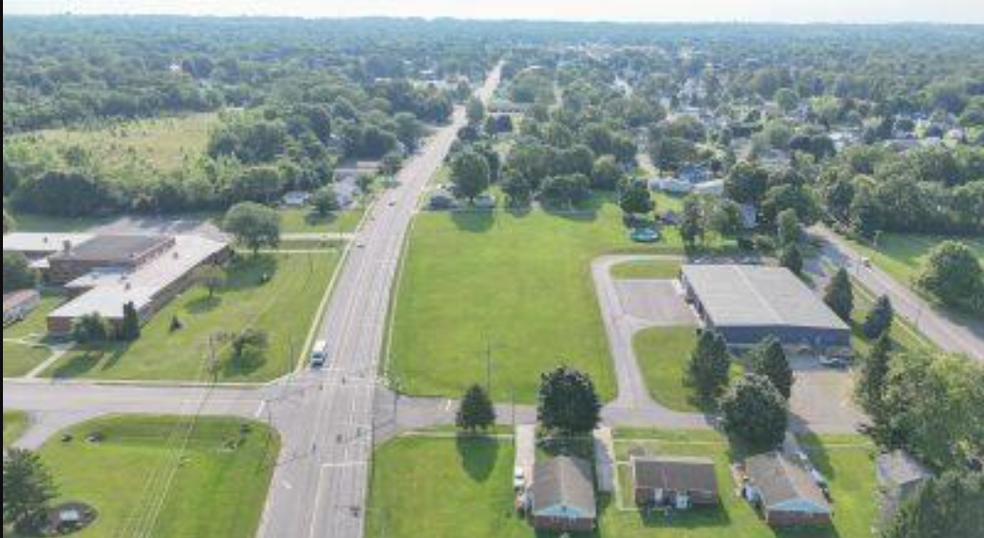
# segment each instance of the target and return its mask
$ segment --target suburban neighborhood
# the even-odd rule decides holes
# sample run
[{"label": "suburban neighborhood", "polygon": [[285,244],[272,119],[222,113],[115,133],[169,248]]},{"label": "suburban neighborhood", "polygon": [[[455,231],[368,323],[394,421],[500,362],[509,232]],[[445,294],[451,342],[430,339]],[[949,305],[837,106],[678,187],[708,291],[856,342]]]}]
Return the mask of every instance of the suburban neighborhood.
[{"label": "suburban neighborhood", "polygon": [[159,538],[983,538],[984,528],[984,59],[984,31],[978,23],[847,24],[765,19],[762,24],[610,22],[526,20],[522,9],[509,17],[340,17],[302,12],[199,16],[130,13],[4,13],[4,537]]}]

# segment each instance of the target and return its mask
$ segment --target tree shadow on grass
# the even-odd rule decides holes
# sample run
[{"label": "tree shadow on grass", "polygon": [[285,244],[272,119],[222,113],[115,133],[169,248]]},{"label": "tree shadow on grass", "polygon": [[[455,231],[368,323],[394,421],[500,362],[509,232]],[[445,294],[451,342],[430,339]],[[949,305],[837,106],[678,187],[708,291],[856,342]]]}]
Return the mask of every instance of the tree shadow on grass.
[{"label": "tree shadow on grass", "polygon": [[98,370],[103,372],[111,370],[120,362],[131,346],[127,344],[110,343],[100,347],[83,348],[81,353],[73,356],[68,360],[61,363],[51,372],[52,379],[74,379],[86,376]]},{"label": "tree shadow on grass", "polygon": [[222,292],[233,292],[261,287],[265,284],[264,279],[273,279],[279,268],[279,261],[275,255],[260,255],[256,256],[248,255],[234,261],[229,265],[226,280],[222,288]]},{"label": "tree shadow on grass", "polygon": [[463,468],[473,481],[483,483],[489,479],[496,468],[500,446],[498,441],[491,437],[480,435],[459,434],[456,439],[456,445]]},{"label": "tree shadow on grass", "polygon": [[460,231],[476,234],[486,233],[494,227],[496,222],[496,216],[495,212],[470,211],[456,211],[451,213],[452,220]]},{"label": "tree shadow on grass", "polygon": [[222,297],[218,296],[211,296],[205,295],[192,300],[186,305],[186,310],[191,314],[196,315],[205,314],[213,311],[220,307],[223,302]]}]

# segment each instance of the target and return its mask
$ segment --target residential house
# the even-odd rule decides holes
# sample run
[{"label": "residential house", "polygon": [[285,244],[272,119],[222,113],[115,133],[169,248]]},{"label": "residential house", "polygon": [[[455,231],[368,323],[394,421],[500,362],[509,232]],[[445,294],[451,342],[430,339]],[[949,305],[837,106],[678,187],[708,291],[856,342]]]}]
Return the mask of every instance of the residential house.
[{"label": "residential house", "polygon": [[776,452],[771,452],[750,458],[744,463],[747,480],[743,493],[746,499],[758,507],[767,523],[774,527],[783,527],[803,525],[828,525],[832,522],[833,510],[830,503],[810,472],[783,454]]},{"label": "residential house", "polygon": [[530,506],[529,515],[532,526],[538,530],[550,532],[591,532],[596,529],[598,515],[593,474],[591,464],[583,460],[569,457],[559,457],[536,464],[534,472],[533,483],[529,498]]},{"label": "residential house", "polygon": [[721,503],[714,461],[702,458],[664,457],[633,457],[631,461],[636,504],[642,507],[671,507],[682,511],[697,506],[715,506]]},{"label": "residential house", "polygon": [[920,486],[930,479],[933,475],[930,471],[907,452],[899,450],[879,456],[876,462],[877,477],[881,494],[881,515],[883,523],[889,521],[893,518],[901,506],[919,490]]}]

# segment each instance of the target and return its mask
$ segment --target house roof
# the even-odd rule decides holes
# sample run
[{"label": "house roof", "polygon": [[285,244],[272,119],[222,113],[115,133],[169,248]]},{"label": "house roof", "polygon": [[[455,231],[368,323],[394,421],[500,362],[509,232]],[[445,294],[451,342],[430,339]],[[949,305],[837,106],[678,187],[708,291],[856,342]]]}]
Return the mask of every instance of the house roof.
[{"label": "house roof", "polygon": [[924,481],[933,476],[928,469],[905,451],[900,450],[879,456],[876,463],[877,473],[881,485],[889,487],[899,487]]},{"label": "house roof", "polygon": [[593,518],[597,516],[597,509],[591,464],[583,460],[567,457],[559,457],[539,463],[535,466],[532,492],[533,514],[560,506],[577,509],[585,517]]},{"label": "house roof", "polygon": [[785,268],[747,265],[685,265],[682,269],[683,276],[698,296],[703,307],[717,327],[751,326],[766,327],[788,326],[849,331],[847,325],[841,320],[801,281]]},{"label": "house roof", "polygon": [[778,452],[772,452],[746,459],[746,472],[752,485],[758,491],[765,509],[770,510],[792,504],[808,504],[823,512],[831,512],[831,507],[825,496],[808,471]]},{"label": "house roof", "polygon": [[38,300],[40,296],[38,292],[33,290],[22,290],[9,293],[3,295],[3,312],[6,313],[11,310],[21,307],[21,306]]},{"label": "house roof", "polygon": [[635,477],[635,484],[637,488],[660,489],[678,492],[692,491],[718,493],[718,485],[714,462],[708,459],[701,458],[663,457],[640,457],[632,459]]}]

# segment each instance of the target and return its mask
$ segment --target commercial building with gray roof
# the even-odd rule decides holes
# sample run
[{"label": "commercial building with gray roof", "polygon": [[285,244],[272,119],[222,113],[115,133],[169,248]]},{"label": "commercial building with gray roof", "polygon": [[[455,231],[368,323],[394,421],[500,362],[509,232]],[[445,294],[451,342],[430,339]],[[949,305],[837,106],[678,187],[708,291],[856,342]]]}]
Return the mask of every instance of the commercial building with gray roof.
[{"label": "commercial building with gray roof", "polygon": [[792,347],[805,346],[821,352],[850,349],[851,329],[798,278],[785,268],[745,265],[685,265],[682,270],[681,281],[691,302],[708,329],[720,333],[732,348],[744,348],[756,345],[768,337],[775,337],[785,345]]}]

